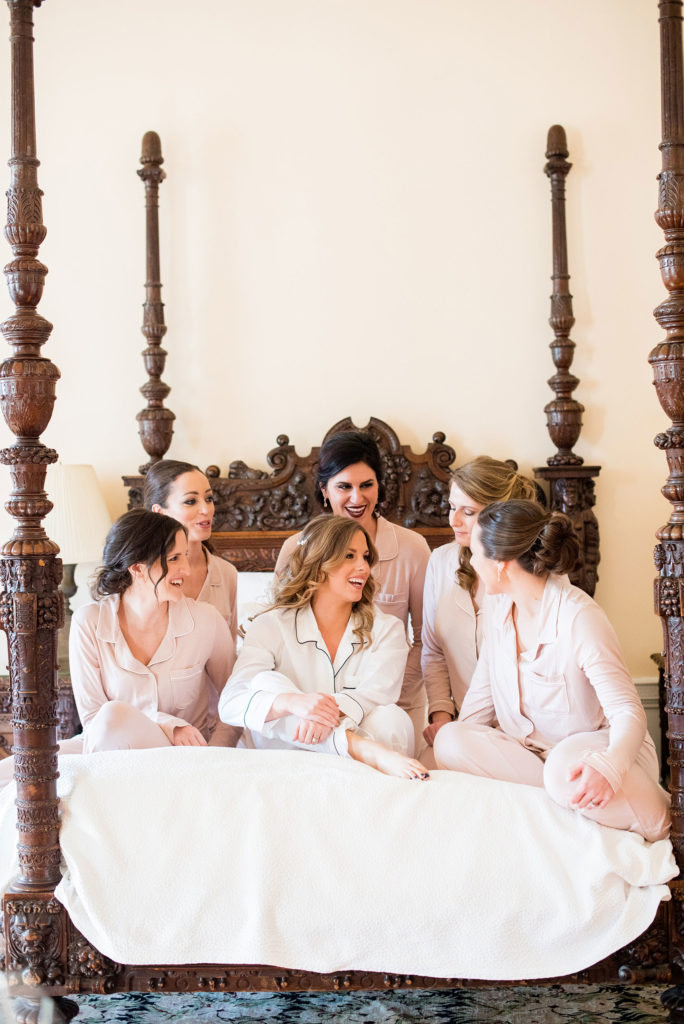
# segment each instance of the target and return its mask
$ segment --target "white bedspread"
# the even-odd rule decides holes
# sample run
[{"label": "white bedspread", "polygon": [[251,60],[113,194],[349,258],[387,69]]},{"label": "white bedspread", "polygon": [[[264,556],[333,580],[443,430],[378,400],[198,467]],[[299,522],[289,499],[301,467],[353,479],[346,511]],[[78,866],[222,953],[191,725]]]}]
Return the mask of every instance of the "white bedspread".
[{"label": "white bedspread", "polygon": [[[349,760],[302,752],[180,748],[61,757],[62,845],[66,873],[56,893],[85,937],[112,959],[128,964],[257,963],[325,972],[355,969],[478,979],[532,979],[572,973],[589,966],[635,938],[649,925],[676,869],[668,840],[649,845],[638,836],[598,826],[553,804],[541,790],[439,771],[427,783],[396,781]],[[12,810],[8,793],[3,802],[5,839]]]}]

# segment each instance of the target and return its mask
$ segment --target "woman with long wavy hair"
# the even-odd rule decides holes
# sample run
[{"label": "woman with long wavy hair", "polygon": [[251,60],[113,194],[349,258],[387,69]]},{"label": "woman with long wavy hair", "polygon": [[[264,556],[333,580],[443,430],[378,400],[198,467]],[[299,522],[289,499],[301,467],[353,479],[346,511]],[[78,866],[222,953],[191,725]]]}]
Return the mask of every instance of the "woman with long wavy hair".
[{"label": "woman with long wavy hair", "polygon": [[351,757],[390,775],[408,778],[427,778],[425,767],[410,756],[415,741],[409,715],[397,706],[408,652],[403,623],[372,606],[376,584],[370,572],[378,556],[367,531],[351,518],[320,515],[303,529],[286,567],[276,579],[272,607],[254,618],[247,630],[235,669],[221,697],[218,710],[223,722],[244,728],[242,745],[257,748],[299,748]]},{"label": "woman with long wavy hair", "polygon": [[[403,625],[409,648],[398,704],[411,717],[416,745],[422,745],[421,735],[426,719],[426,696],[421,671],[421,641],[423,588],[430,551],[425,538],[417,532],[387,520],[379,511],[385,498],[385,488],[382,457],[377,444],[369,433],[355,430],[335,433],[325,441],[320,450],[316,474],[315,494],[322,507],[329,508],[332,514],[348,518],[365,530],[378,555],[372,566],[376,585],[374,600],[384,612],[397,618]],[[282,546],[275,568],[277,576],[283,572],[301,537],[299,533],[288,538]]]},{"label": "woman with long wavy hair", "polygon": [[[471,535],[480,511],[491,502],[513,499],[533,499],[536,494],[534,482],[517,471],[515,464],[480,455],[453,471],[449,499],[449,523],[454,532],[454,541],[433,550],[426,573],[423,603],[422,668],[428,699],[428,725],[422,737],[430,749],[440,728],[457,717],[475,668],[485,629],[485,588],[471,564]],[[427,763],[432,763],[432,751],[428,749],[420,754]]]}]

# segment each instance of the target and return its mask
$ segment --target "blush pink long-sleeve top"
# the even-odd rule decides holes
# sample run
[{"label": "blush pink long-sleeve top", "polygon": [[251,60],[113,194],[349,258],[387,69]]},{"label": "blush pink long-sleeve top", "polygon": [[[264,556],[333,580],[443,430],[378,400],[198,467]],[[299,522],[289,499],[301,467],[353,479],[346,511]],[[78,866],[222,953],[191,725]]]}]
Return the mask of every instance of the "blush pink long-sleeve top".
[{"label": "blush pink long-sleeve top", "polygon": [[428,700],[428,716],[441,711],[454,717],[461,706],[475,669],[482,638],[483,610],[476,612],[470,593],[459,585],[456,575],[459,565],[460,545],[455,541],[436,548],[430,557],[425,578],[423,605],[422,652],[421,664]]},{"label": "blush pink long-sleeve top", "polygon": [[218,697],[235,663],[235,646],[226,622],[217,609],[208,603],[183,598],[178,602],[169,602],[169,619],[166,634],[147,665],[142,664],[130,651],[118,621],[119,595],[110,595],[96,602],[80,607],[73,615],[70,636],[70,671],[75,700],[84,729],[106,701],[123,701],[142,711],[163,730],[169,742],[173,743],[173,731],[176,726],[193,725],[208,739],[216,723]]},{"label": "blush pink long-sleeve top", "polygon": [[617,793],[626,772],[636,760],[657,781],[658,765],[654,744],[648,733],[645,712],[623,660],[617,637],[603,610],[586,594],[563,578],[551,575],[547,580],[542,599],[536,647],[518,657],[511,599],[503,596],[491,607],[479,661],[461,709],[459,721],[491,725],[497,720],[501,730],[543,757],[559,742],[572,734],[610,729],[607,750],[589,752],[580,760],[598,770]]},{"label": "blush pink long-sleeve top", "polygon": [[209,603],[217,609],[228,624],[234,643],[237,639],[237,597],[238,575],[237,569],[228,560],[206,551],[207,559],[207,576],[196,600]]},{"label": "blush pink long-sleeve top", "polygon": [[[374,601],[382,611],[397,618],[403,623],[407,641],[409,618],[413,637],[406,665],[399,704],[404,709],[424,705],[425,699],[421,663],[423,612],[423,594],[425,575],[430,555],[430,549],[424,537],[416,532],[389,522],[383,517],[378,517],[375,546],[380,560],[373,566],[372,574],[379,586]],[[276,573],[281,573],[288,562],[300,536],[298,533],[286,539],[279,554],[275,568]]]}]

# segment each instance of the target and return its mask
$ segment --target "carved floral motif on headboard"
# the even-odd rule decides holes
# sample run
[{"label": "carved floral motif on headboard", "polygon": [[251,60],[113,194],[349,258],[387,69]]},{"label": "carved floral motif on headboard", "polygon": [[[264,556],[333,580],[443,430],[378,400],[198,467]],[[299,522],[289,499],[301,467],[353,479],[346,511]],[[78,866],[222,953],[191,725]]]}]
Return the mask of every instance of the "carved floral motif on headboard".
[{"label": "carved floral motif on headboard", "polygon": [[[271,473],[251,468],[241,461],[231,462],[227,476],[222,477],[218,466],[210,465],[206,470],[215,494],[216,506],[214,532],[271,531],[295,531],[323,509],[315,497],[315,479],[320,447],[313,448],[308,456],[299,456],[286,435],[281,435],[267,457]],[[372,435],[380,450],[384,469],[386,497],[379,510],[386,518],[407,527],[448,528],[448,500],[450,468],[455,459],[455,450],[445,443],[445,434],[437,432],[423,453],[417,455],[406,445],[402,445],[394,429],[380,419],[372,418],[364,429]],[[129,489],[129,508],[142,503],[142,477],[125,477],[124,481]],[[343,430],[358,429],[349,417],[330,427],[323,440]]]}]

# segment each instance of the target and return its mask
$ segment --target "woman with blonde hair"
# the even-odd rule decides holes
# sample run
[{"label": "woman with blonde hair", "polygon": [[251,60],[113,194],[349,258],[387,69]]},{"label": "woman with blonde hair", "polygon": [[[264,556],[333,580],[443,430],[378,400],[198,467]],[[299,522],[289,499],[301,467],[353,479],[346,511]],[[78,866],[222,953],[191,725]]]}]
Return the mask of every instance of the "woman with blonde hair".
[{"label": "woman with blonde hair", "polygon": [[577,559],[578,544],[570,519],[559,513],[548,513],[532,501],[510,501],[490,505],[480,512],[471,538],[472,564],[489,594],[501,595],[488,619],[484,645],[458,720],[441,727],[434,742],[437,766],[544,788],[554,801],[606,826],[637,832],[650,842],[666,837],[669,829],[668,795],[658,784],[658,761],[641,702],[623,660],[617,637],[601,608],[583,591],[571,585],[565,575]]},{"label": "woman with blonde hair", "polygon": [[[352,430],[338,432],[327,439],[321,447],[316,474],[316,498],[324,509],[329,507],[332,514],[348,518],[364,529],[375,547],[377,558],[373,565],[373,575],[377,585],[373,599],[384,612],[397,618],[403,625],[409,648],[398,704],[409,714],[414,728],[415,741],[419,744],[426,719],[426,697],[421,670],[421,642],[423,587],[430,551],[425,539],[420,533],[388,521],[379,512],[385,497],[383,465],[380,449],[368,432]],[[284,542],[276,563],[276,575],[283,572],[302,534],[296,533]]]},{"label": "woman with blonde hair", "polygon": [[407,755],[413,751],[414,737],[410,717],[397,706],[408,650],[402,622],[372,606],[376,583],[370,573],[378,555],[366,530],[350,518],[322,515],[309,522],[301,533],[286,567],[276,579],[272,606],[249,623],[235,669],[218,702],[220,716],[225,723],[244,728],[241,744],[256,748],[299,748],[351,757],[390,775],[413,779],[428,777],[423,765]]},{"label": "woman with blonde hair", "polygon": [[[534,483],[518,472],[515,463],[499,461],[488,456],[479,456],[453,471],[449,500],[450,510],[449,522],[454,532],[455,541],[437,548],[431,555],[426,574],[423,604],[423,627],[422,670],[428,697],[428,725],[423,735],[429,749],[439,729],[457,716],[475,668],[483,634],[485,590],[471,564],[470,534],[480,511],[491,502],[513,498],[532,499],[537,495]],[[424,751],[421,756],[430,761],[432,752]]]}]

